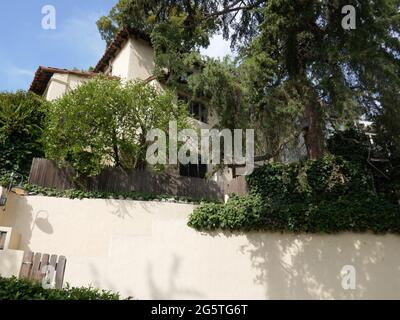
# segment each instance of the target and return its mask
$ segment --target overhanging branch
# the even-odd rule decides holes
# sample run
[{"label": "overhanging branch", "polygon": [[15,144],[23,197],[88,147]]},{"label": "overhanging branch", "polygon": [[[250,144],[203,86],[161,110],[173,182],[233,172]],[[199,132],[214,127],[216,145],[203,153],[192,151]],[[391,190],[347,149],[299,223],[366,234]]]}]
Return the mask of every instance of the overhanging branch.
[{"label": "overhanging branch", "polygon": [[230,13],[232,12],[244,10],[244,11],[253,9],[264,3],[265,3],[269,0],[260,0],[254,3],[246,5],[237,5],[243,2],[242,0],[239,0],[229,6],[225,6],[223,10],[212,13],[205,16],[207,20],[208,19],[213,18]]}]

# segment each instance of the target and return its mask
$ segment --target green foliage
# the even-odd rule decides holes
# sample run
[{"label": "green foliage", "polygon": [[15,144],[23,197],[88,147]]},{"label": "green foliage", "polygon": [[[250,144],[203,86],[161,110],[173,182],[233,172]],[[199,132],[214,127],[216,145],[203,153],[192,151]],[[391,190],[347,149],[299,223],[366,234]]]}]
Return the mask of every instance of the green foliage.
[{"label": "green foliage", "polygon": [[[376,133],[373,138],[373,144],[370,143],[369,138],[365,133],[366,130],[360,130],[359,128],[351,127],[344,131],[337,130],[334,135],[328,139],[328,150],[335,155],[340,156],[349,161],[356,163],[364,168],[369,172],[374,181],[375,190],[381,196],[396,201],[400,198],[400,157],[398,145],[396,141],[395,132],[389,132],[382,123],[379,116],[376,123],[367,131]],[[385,161],[372,162],[371,158],[382,159]]]},{"label": "green foliage", "polygon": [[337,156],[341,156],[348,161],[352,162],[357,163],[365,167],[366,166],[369,153],[370,143],[368,137],[362,129],[353,126],[346,130],[338,130],[328,139],[327,144],[327,148],[330,153]]},{"label": "green foliage", "polygon": [[[398,105],[400,90],[400,52],[399,47],[400,17],[398,0],[369,1],[365,0],[352,1],[357,13],[357,30],[343,30],[341,8],[349,3],[342,1],[247,0],[243,1],[188,1],[180,0],[168,1],[120,0],[107,16],[100,19],[98,25],[103,38],[110,40],[119,28],[127,26],[137,27],[151,35],[156,53],[156,70],[169,70],[168,84],[174,85],[180,79],[192,79],[193,95],[204,93],[210,102],[209,107],[214,109],[224,121],[240,120],[240,127],[256,128],[257,151],[264,155],[275,154],[290,142],[297,145],[300,136],[304,135],[309,158],[319,158],[324,153],[326,130],[329,124],[335,127],[349,123],[363,115],[370,117],[379,115],[385,127],[398,143],[400,131]],[[237,65],[227,64],[217,65],[216,61],[209,61],[196,71],[204,73],[201,77],[184,63],[191,54],[208,45],[210,36],[222,31],[225,38],[230,38],[234,47],[240,54]],[[224,83],[222,95],[220,84]]]},{"label": "green foliage", "polygon": [[340,157],[326,156],[318,161],[308,161],[302,164],[295,164],[287,165],[276,163],[266,165],[256,170],[248,179],[250,195],[242,197],[232,195],[226,204],[204,204],[194,211],[189,220],[189,226],[201,230],[225,229],[230,230],[260,230],[284,232],[296,232],[329,233],[349,231],[358,232],[371,231],[377,233],[400,233],[400,207],[397,203],[378,196],[373,193],[371,181],[363,167],[349,162]]},{"label": "green foliage", "polygon": [[340,157],[329,155],[319,160],[310,160],[303,163],[284,164],[278,163],[271,163],[255,170],[252,175],[248,176],[247,180],[252,194],[259,195],[264,198],[276,200],[281,199],[288,201],[292,200],[304,200],[309,199],[313,201],[324,199],[335,199],[342,196],[348,195],[373,194],[372,182],[364,168],[358,165],[347,161]]},{"label": "green foliage", "polygon": [[216,0],[199,0],[195,1],[177,0],[162,1],[154,0],[119,0],[116,5],[112,8],[108,15],[100,18],[97,23],[98,28],[102,38],[109,43],[114,37],[118,29],[125,27],[134,27],[151,35],[153,29],[160,25],[165,25],[170,22],[174,23],[174,19],[181,19],[189,42],[196,38],[199,33],[203,33],[207,34],[207,38],[216,31],[222,31],[226,39],[232,32],[233,42],[240,40],[248,40],[257,33],[257,28],[262,19],[262,8],[267,1],[253,0],[234,1]]},{"label": "green foliage", "polygon": [[188,88],[194,97],[206,101],[210,111],[218,116],[219,121],[218,125],[222,128],[242,128],[248,123],[242,121],[246,119],[246,113],[248,110],[245,99],[245,95],[241,86],[241,82],[237,80],[242,76],[239,68],[237,68],[236,62],[228,58],[221,60],[210,58],[203,58],[198,55],[193,54],[185,60],[186,65],[191,69],[195,69],[197,65],[201,67],[201,72],[196,72],[191,75],[188,80]]},{"label": "green foliage", "polygon": [[44,122],[44,118],[47,104],[38,96],[29,92],[19,91],[15,93],[0,93],[0,171],[15,171],[24,174],[29,173],[32,160],[35,157],[42,157],[44,153],[42,144],[40,140],[41,139]]},{"label": "green foliage", "polygon": [[14,277],[12,278],[4,278],[0,277],[0,300],[120,300],[120,295],[109,291],[95,289],[93,288],[76,288],[68,286],[63,289],[44,289],[40,283],[33,282],[26,280],[18,279]]},{"label": "green foliage", "polygon": [[233,194],[226,204],[206,204],[197,208],[190,217],[188,225],[199,230],[214,230],[218,229],[234,231],[243,231],[258,230],[275,232],[316,233],[358,232],[391,233],[400,234],[400,206],[396,204],[372,195],[360,197],[346,195],[333,200],[323,200],[316,202],[306,199],[302,201],[275,201],[264,199],[257,195],[239,197]]},{"label": "green foliage", "polygon": [[156,88],[143,82],[129,82],[122,84],[117,80],[98,78],[89,81],[52,103],[50,110],[47,116],[47,123],[44,137],[46,157],[62,165],[69,163],[79,175],[92,176],[98,174],[106,166],[111,164],[126,169],[143,169],[146,165],[146,153],[148,145],[146,138],[147,133],[154,128],[168,132],[169,121],[177,121],[178,129],[186,125],[187,108],[183,104],[176,102],[176,97],[173,92],[168,91],[164,93],[158,92]]},{"label": "green foliage", "polygon": [[241,198],[235,195],[231,195],[231,197],[226,204],[204,204],[198,208],[196,208],[190,217],[188,225],[194,228],[204,230],[224,229],[229,230],[251,230],[258,229],[265,211],[265,203],[261,197],[251,196]]}]

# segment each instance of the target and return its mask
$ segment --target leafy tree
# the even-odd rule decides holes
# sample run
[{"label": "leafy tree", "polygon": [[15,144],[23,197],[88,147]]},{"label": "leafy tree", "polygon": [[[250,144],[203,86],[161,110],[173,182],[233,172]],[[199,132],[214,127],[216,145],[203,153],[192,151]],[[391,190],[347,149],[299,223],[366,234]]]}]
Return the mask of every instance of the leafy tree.
[{"label": "leafy tree", "polygon": [[341,10],[349,1],[304,1],[270,0],[265,9],[260,34],[246,51],[245,56],[251,59],[258,59],[261,71],[264,63],[274,74],[270,81],[263,83],[254,83],[254,87],[258,92],[259,102],[258,106],[260,114],[269,108],[276,102],[287,104],[292,101],[299,107],[295,112],[301,113],[299,130],[304,130],[305,140],[310,158],[318,158],[323,154],[325,131],[329,124],[334,127],[350,122],[362,114],[369,116],[379,113],[392,113],[396,111],[399,97],[400,75],[400,50],[399,35],[400,29],[399,0],[372,1],[350,1],[356,9],[357,17],[357,30],[343,30],[341,23],[342,17]]},{"label": "leafy tree", "polygon": [[231,34],[234,42],[241,40],[248,40],[258,32],[257,28],[263,17],[262,9],[269,0],[198,0],[194,1],[182,0],[169,0],[165,1],[149,0],[119,0],[117,4],[113,7],[108,15],[102,17],[96,22],[102,37],[109,43],[114,37],[117,31],[122,27],[132,27],[151,34],[158,25],[166,25],[178,18],[183,20],[183,27],[188,40],[193,44],[197,44],[195,35],[199,32],[209,36],[215,32],[222,31],[227,39]]},{"label": "leafy tree", "polygon": [[[156,53],[157,70],[169,70],[169,82],[172,86],[183,75],[193,77],[197,74],[186,63],[191,52],[196,52],[199,47],[208,45],[210,36],[222,31],[225,37],[232,39],[232,44],[240,53],[240,58],[235,64],[239,67],[227,78],[226,69],[232,69],[232,65],[216,65],[214,61],[209,61],[212,66],[202,65],[200,69],[208,73],[211,67],[222,72],[214,72],[208,81],[215,83],[229,79],[229,92],[220,97],[220,86],[209,87],[208,94],[210,101],[219,101],[221,105],[211,107],[222,110],[224,105],[232,105],[232,97],[241,97],[233,109],[248,112],[245,119],[240,113],[235,117],[247,121],[247,125],[256,127],[265,152],[257,159],[268,159],[280,152],[287,143],[298,144],[302,136],[310,159],[317,159],[325,153],[327,128],[334,129],[351,123],[362,115],[369,117],[380,117],[382,126],[392,132],[399,132],[398,103],[400,96],[400,25],[400,0],[381,0],[377,1],[359,0],[348,1],[340,0],[310,0],[292,1],[288,0],[240,1],[231,0],[201,1],[164,1],[120,0],[107,17],[101,18],[98,24],[103,38],[110,40],[114,32],[121,27],[130,26],[137,27],[151,34]],[[351,4],[356,8],[356,30],[345,30],[342,26],[342,7]],[[205,88],[204,84],[199,83],[191,85],[196,88]],[[197,77],[199,82],[206,77]]]},{"label": "leafy tree", "polygon": [[353,126],[348,129],[343,131],[337,130],[334,135],[330,137],[327,141],[327,147],[328,151],[334,155],[343,157],[344,159],[353,163],[357,163],[363,166],[367,166],[367,163],[369,155],[369,151],[372,147],[368,137],[362,128],[355,126]]},{"label": "leafy tree", "polygon": [[0,93],[0,171],[16,171],[22,174],[28,175],[33,157],[40,157],[44,156],[42,144],[40,140],[42,133],[46,108],[46,104],[41,97],[29,92],[19,91],[15,93]]},{"label": "leafy tree", "polygon": [[186,117],[186,107],[176,102],[174,92],[168,91],[161,93],[154,86],[141,82],[129,82],[122,84],[117,80],[98,78],[89,81],[76,89],[68,93],[53,103],[48,114],[45,135],[46,156],[60,164],[68,163],[81,175],[96,175],[105,167],[110,165],[117,166],[127,169],[143,169],[146,164],[146,153],[147,147],[146,136],[150,129],[157,128],[168,132],[169,121],[176,120],[179,128],[185,125]]},{"label": "leafy tree", "polygon": [[191,52],[196,52],[201,47],[207,47],[211,36],[221,31],[227,39],[231,35],[233,43],[251,38],[251,36],[257,33],[257,26],[262,20],[262,11],[260,10],[267,1],[263,0],[234,0],[230,1],[224,0],[198,0],[194,1],[178,0],[159,1],[155,0],[120,0],[112,9],[108,15],[100,18],[97,23],[101,36],[109,43],[120,28],[130,27],[138,29],[150,35],[155,51],[156,68],[155,75],[162,76],[165,70],[169,70],[166,82],[174,87],[189,71],[184,61]]}]

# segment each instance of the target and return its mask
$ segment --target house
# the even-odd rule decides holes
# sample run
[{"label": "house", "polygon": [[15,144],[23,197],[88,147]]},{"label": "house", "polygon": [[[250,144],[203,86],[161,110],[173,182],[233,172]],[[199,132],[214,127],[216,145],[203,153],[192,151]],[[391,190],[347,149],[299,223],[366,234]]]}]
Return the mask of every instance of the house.
[{"label": "house", "polygon": [[[159,83],[153,74],[155,66],[154,55],[154,50],[152,46],[150,37],[146,34],[136,29],[124,29],[119,32],[113,42],[109,45],[92,72],[87,72],[39,66],[35,74],[34,79],[30,87],[30,91],[43,96],[49,101],[56,100],[71,90],[95,76],[102,74],[119,78],[123,81],[136,80],[146,81],[156,86],[162,90],[163,85]],[[189,106],[189,111],[191,115],[190,122],[195,128],[206,129],[211,129],[218,121],[216,117],[212,114],[200,103],[191,103]],[[190,164],[189,165],[169,168],[170,172],[186,176],[205,178],[207,174],[213,172],[214,165]],[[233,178],[231,169],[226,169],[222,172],[218,172],[211,175],[215,181],[228,181]]]}]

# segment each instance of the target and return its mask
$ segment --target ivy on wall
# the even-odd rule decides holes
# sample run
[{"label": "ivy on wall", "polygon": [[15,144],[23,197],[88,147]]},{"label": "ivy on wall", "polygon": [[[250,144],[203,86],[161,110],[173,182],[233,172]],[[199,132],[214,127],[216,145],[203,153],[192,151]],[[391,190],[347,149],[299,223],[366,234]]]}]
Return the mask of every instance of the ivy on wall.
[{"label": "ivy on wall", "polygon": [[253,230],[259,230],[285,232],[293,232],[332,233],[348,231],[359,232],[371,231],[377,233],[400,233],[400,207],[397,203],[383,197],[375,195],[370,177],[363,167],[347,161],[342,158],[330,155],[319,160],[287,165],[278,163],[269,164],[258,169],[247,178],[251,194],[243,197],[232,195],[226,204],[204,204],[195,210],[190,217],[188,225],[199,230],[213,230],[217,229],[246,231]]}]

